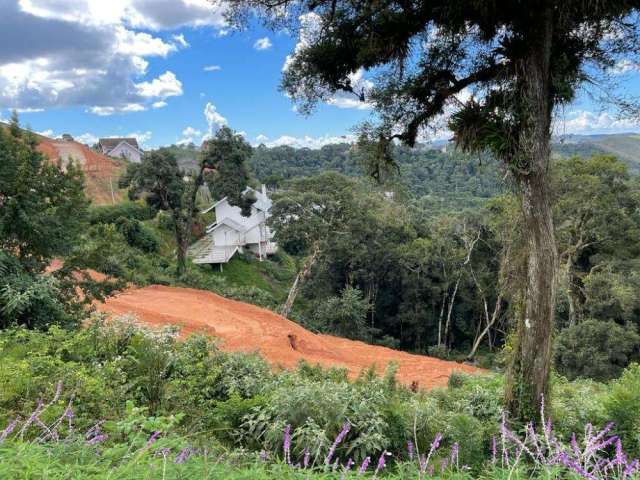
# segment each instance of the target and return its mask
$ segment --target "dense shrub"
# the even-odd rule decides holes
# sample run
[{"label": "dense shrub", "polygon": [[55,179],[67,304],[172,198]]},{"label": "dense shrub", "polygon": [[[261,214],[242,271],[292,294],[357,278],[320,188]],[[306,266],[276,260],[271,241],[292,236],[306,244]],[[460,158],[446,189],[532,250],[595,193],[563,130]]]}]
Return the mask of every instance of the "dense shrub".
[{"label": "dense shrub", "polygon": [[141,202],[123,202],[113,205],[94,206],[90,208],[88,217],[91,224],[104,223],[102,224],[115,223],[118,218],[123,217],[130,220],[136,220],[141,221],[153,219],[156,213],[151,207]]},{"label": "dense shrub", "polygon": [[348,285],[339,296],[333,296],[326,299],[319,303],[313,316],[313,324],[318,330],[353,339],[359,339],[370,338],[369,329],[367,323],[367,315],[371,307],[369,303],[363,296],[361,291]]},{"label": "dense shrub", "polygon": [[627,440],[626,445],[636,455],[640,455],[640,364],[633,364],[626,370],[620,378],[612,383],[610,389],[610,393],[604,404],[608,417],[616,424],[616,430]]},{"label": "dense shrub", "polygon": [[78,311],[73,311],[74,300],[73,295],[65,294],[59,281],[52,276],[46,276],[27,271],[15,256],[0,251],[0,277],[3,281],[0,285],[0,328],[18,325],[24,325],[30,328],[45,328],[51,325],[71,325],[79,322],[80,316]]},{"label": "dense shrub", "polygon": [[118,229],[123,235],[130,246],[137,248],[146,253],[155,253],[158,251],[160,242],[154,232],[139,221],[135,219],[132,220],[125,217],[119,217],[115,223]]},{"label": "dense shrub", "polygon": [[[376,376],[374,367],[363,371],[355,381],[348,381],[344,370],[302,364],[298,370],[274,373],[258,355],[221,353],[213,340],[198,335],[179,341],[175,330],[149,331],[127,319],[105,322],[98,316],[84,329],[72,332],[53,327],[47,333],[14,328],[0,333],[0,432],[11,418],[29,418],[39,398],[53,398],[59,381],[65,394],[49,405],[41,419],[49,423],[64,414],[71,396],[74,413],[73,422],[76,431],[91,428],[98,419],[108,420],[103,427],[122,454],[128,447],[144,448],[145,439],[154,433],[174,431],[190,444],[240,446],[251,451],[265,450],[270,458],[282,458],[283,431],[290,424],[292,458],[301,459],[307,448],[316,465],[321,465],[337,435],[348,421],[349,430],[334,451],[337,458],[362,460],[386,450],[396,452],[390,463],[404,458],[408,441],[425,454],[436,436],[441,433],[440,448],[432,460],[438,465],[459,447],[459,461],[478,473],[490,454],[492,437],[501,435],[503,381],[499,375],[469,376],[457,373],[449,387],[414,393],[395,382],[395,366],[390,366],[383,377]],[[640,401],[640,366],[632,366],[609,388],[591,381],[569,382],[562,378],[555,379],[555,395],[548,410],[554,414],[554,428],[563,439],[582,431],[589,420],[599,429],[610,419],[615,421],[625,447],[638,449],[639,428],[637,406]],[[30,429],[25,438],[34,438]]]},{"label": "dense shrub", "polygon": [[618,377],[624,368],[628,366],[631,362],[640,358],[640,336],[635,325],[629,324],[622,326],[612,321],[601,321],[593,319],[589,319],[561,331],[556,342],[555,362],[558,372],[570,379],[581,377],[603,381]]}]

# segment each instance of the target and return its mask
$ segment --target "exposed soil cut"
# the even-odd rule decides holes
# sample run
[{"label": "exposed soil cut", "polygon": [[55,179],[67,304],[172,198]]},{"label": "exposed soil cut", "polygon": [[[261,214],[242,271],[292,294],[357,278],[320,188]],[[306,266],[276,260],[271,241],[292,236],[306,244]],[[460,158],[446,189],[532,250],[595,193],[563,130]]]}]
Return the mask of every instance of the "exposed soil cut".
[{"label": "exposed soil cut", "polygon": [[117,203],[122,196],[118,189],[118,180],[124,170],[124,166],[116,160],[110,158],[95,151],[83,144],[74,141],[54,140],[37,134],[38,144],[37,149],[53,162],[60,162],[63,168],[71,162],[77,163],[85,174],[85,190],[88,197],[92,199],[94,203],[99,205]]},{"label": "exposed soil cut", "polygon": [[472,366],[399,351],[332,336],[315,334],[295,323],[268,310],[249,304],[224,298],[213,293],[199,290],[155,285],[143,288],[133,288],[95,305],[99,311],[115,314],[133,314],[143,323],[153,326],[179,325],[183,336],[199,331],[222,339],[221,349],[228,351],[258,352],[273,365],[292,369],[303,359],[312,364],[319,364],[325,367],[334,366],[347,368],[351,377],[357,376],[359,372],[375,363],[378,371],[382,372],[391,360],[399,364],[398,379],[405,385],[420,389],[446,385],[449,375],[454,371],[481,373],[481,369]]}]

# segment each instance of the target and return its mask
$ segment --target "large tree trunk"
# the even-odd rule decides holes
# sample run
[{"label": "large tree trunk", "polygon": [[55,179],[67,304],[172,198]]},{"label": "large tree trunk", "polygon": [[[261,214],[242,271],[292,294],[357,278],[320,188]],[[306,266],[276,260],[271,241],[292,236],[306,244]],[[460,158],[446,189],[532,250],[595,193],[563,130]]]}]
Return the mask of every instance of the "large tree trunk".
[{"label": "large tree trunk", "polygon": [[309,275],[313,266],[318,258],[320,251],[318,244],[314,244],[311,255],[306,260],[302,268],[298,273],[290,289],[286,300],[281,309],[281,315],[288,318],[298,293],[303,283]]},{"label": "large tree trunk", "polygon": [[524,300],[524,307],[518,320],[517,336],[507,382],[506,399],[507,407],[513,416],[527,421],[537,417],[543,397],[548,397],[552,346],[552,336],[556,294],[557,254],[549,190],[548,169],[549,165],[552,104],[550,78],[550,56],[552,37],[552,10],[548,6],[545,11],[540,12],[537,24],[532,25],[530,35],[530,53],[521,66],[522,104],[523,123],[519,135],[519,151],[516,159],[516,177],[521,195],[525,236],[528,244],[527,277]]},{"label": "large tree trunk", "polygon": [[546,183],[546,174],[531,179],[523,185],[523,207],[526,233],[528,237],[527,281],[524,309],[518,321],[517,338],[508,381],[507,405],[512,414],[520,418],[530,420],[537,415],[543,395],[548,398],[553,325],[555,306],[557,256],[553,224]]}]

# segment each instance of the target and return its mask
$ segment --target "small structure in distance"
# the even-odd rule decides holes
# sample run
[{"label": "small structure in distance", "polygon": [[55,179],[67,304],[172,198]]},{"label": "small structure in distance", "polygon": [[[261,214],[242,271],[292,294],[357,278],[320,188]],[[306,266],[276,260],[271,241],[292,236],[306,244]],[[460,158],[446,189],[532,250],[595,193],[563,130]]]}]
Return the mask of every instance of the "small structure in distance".
[{"label": "small structure in distance", "polygon": [[189,254],[195,264],[225,264],[238,252],[242,253],[246,250],[254,254],[261,260],[277,251],[277,244],[272,241],[274,234],[268,226],[267,221],[271,214],[272,201],[268,197],[266,188],[263,184],[260,192],[248,187],[244,190],[243,195],[253,194],[256,199],[249,216],[243,216],[239,207],[231,205],[226,196],[201,213],[207,213],[215,209],[216,221],[207,227],[205,236],[192,245],[189,249]]},{"label": "small structure in distance", "polygon": [[105,155],[115,158],[124,158],[133,163],[140,163],[143,153],[138,144],[137,140],[134,138],[120,138],[115,137],[111,138],[100,138],[98,142],[98,150]]}]

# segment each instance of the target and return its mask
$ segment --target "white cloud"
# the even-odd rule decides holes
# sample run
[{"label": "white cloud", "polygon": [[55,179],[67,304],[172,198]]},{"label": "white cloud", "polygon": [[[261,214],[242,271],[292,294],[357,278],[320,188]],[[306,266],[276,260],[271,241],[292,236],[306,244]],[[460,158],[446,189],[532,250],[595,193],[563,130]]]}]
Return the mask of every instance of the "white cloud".
[{"label": "white cloud", "polygon": [[45,110],[42,108],[16,108],[15,110],[19,113],[33,113],[42,112]]},{"label": "white cloud", "polygon": [[254,44],[255,49],[260,51],[269,49],[272,47],[272,43],[269,37],[265,37],[258,39]]},{"label": "white cloud", "polygon": [[152,30],[175,29],[181,27],[199,27],[208,26],[223,30],[227,25],[223,15],[225,6],[217,5],[207,0],[80,0],[73,2],[65,0],[20,0],[20,5],[26,12],[46,18],[53,18],[95,26],[119,24],[127,24],[134,28]]},{"label": "white cloud", "polygon": [[[374,85],[372,81],[364,78],[364,69],[360,69],[348,76],[354,93],[346,92],[338,92],[328,99],[326,103],[344,109],[353,108],[363,110],[371,109],[373,105],[365,100]],[[360,94],[364,95],[365,101],[361,101],[359,97]]]},{"label": "white cloud", "polygon": [[[165,57],[189,45],[182,33],[174,31],[182,27],[209,27],[215,30],[227,28],[223,15],[224,7],[206,0],[79,0],[72,2],[64,0],[11,0],[3,3],[0,19],[0,108],[38,109],[59,106],[99,107],[101,112],[131,112],[130,104],[149,106],[166,98],[143,97],[136,85],[153,84],[153,79],[144,79],[148,66],[147,57]],[[172,31],[168,41],[155,32]],[[24,38],[22,42],[16,42],[15,38]]]},{"label": "white cloud", "polygon": [[299,22],[300,26],[298,34],[298,41],[295,46],[293,54],[287,56],[283,67],[283,71],[287,71],[297,55],[305,48],[310,45],[319,34],[321,27],[321,16],[313,12],[312,12],[299,16]]},{"label": "white cloud", "polygon": [[201,131],[190,126],[187,126],[183,131],[183,136],[188,137],[198,136],[202,134],[202,132]]},{"label": "white cloud", "polygon": [[259,134],[256,138],[256,144],[259,144],[257,145],[264,143],[268,141],[269,137],[266,136],[262,134]]},{"label": "white cloud", "polygon": [[631,118],[618,118],[607,112],[599,112],[599,113],[583,110],[570,111],[565,117],[556,118],[554,125],[554,133],[558,135],[569,134],[589,134],[620,133],[632,131],[637,131],[640,127],[640,120]]},{"label": "white cloud", "polygon": [[129,30],[122,26],[118,26],[116,29],[117,52],[126,55],[132,55],[141,57],[150,56],[158,56],[165,57],[170,53],[176,51],[177,47],[173,44],[166,43],[161,39],[144,32],[136,32]]},{"label": "white cloud", "polygon": [[187,41],[184,36],[184,34],[174,34],[172,37],[175,43],[180,46],[180,47],[185,48],[189,47],[190,45]]},{"label": "white cloud", "polygon": [[55,137],[54,132],[52,129],[47,129],[47,130],[36,132],[38,134],[46,137],[53,138]]},{"label": "white cloud", "polygon": [[208,131],[202,140],[212,137],[218,130],[224,126],[228,125],[227,119],[220,114],[213,103],[209,102],[205,105],[204,114],[208,127]]},{"label": "white cloud", "polygon": [[156,97],[164,99],[173,96],[179,96],[183,94],[182,83],[179,81],[174,73],[170,71],[167,71],[150,82],[142,82],[135,85],[138,92],[142,97],[152,98]]},{"label": "white cloud", "polygon": [[138,131],[130,133],[125,137],[131,137],[136,139],[138,143],[141,147],[145,147],[147,142],[152,138],[152,133],[151,131],[147,131],[141,132]]},{"label": "white cloud", "polygon": [[99,139],[96,135],[87,132],[80,135],[74,136],[74,139],[78,142],[91,146],[97,143]]},{"label": "white cloud", "polygon": [[116,107],[110,106],[94,106],[89,109],[89,112],[99,116],[108,116],[119,113],[126,113],[144,111],[146,110],[145,106],[141,104],[137,103],[130,103],[120,106]]},{"label": "white cloud", "polygon": [[163,101],[159,101],[155,102],[152,104],[152,108],[157,109],[166,107],[168,104],[167,102],[162,100]]},{"label": "white cloud", "polygon": [[614,75],[623,75],[629,73],[636,72],[640,72],[640,64],[637,62],[628,59],[624,59],[617,62],[609,71]]},{"label": "white cloud", "polygon": [[[319,137],[306,136],[302,137],[298,137],[283,135],[272,141],[266,141],[267,137],[263,135],[256,137],[257,144],[263,143],[266,147],[287,146],[298,148],[303,148],[318,149],[328,144],[347,143],[353,143],[357,140],[354,135],[333,136],[327,135]],[[262,139],[259,137],[265,137]]]},{"label": "white cloud", "polygon": [[196,139],[202,137],[202,131],[198,129],[188,126],[183,130],[181,139],[177,141],[177,145],[196,143]]},{"label": "white cloud", "polygon": [[[348,109],[353,108],[363,110],[371,109],[373,105],[366,101],[368,94],[374,86],[373,82],[364,77],[364,69],[359,69],[348,76],[354,93],[346,92],[338,92],[330,96],[326,101],[327,104],[335,106],[339,108]],[[282,68],[283,72],[287,71],[293,63],[298,55],[316,39],[320,35],[322,24],[321,17],[317,14],[312,12],[299,16],[300,27],[298,34],[298,41],[295,46],[293,54],[287,56]],[[360,94],[363,94],[365,98],[364,102],[359,99]],[[294,111],[298,110],[294,106]]]},{"label": "white cloud", "polygon": [[202,69],[206,72],[213,72],[222,70],[221,66],[217,65],[209,65],[211,66],[206,66]]}]

